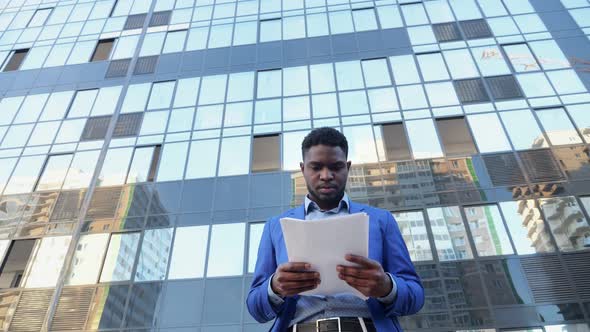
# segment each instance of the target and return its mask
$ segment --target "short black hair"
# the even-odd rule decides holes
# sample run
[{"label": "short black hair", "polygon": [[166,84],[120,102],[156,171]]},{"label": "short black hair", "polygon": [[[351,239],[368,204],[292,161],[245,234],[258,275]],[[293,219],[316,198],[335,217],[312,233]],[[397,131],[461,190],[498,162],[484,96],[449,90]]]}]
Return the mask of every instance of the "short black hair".
[{"label": "short black hair", "polygon": [[329,127],[322,127],[313,130],[306,136],[302,142],[301,149],[302,147],[302,158],[305,159],[305,153],[312,147],[318,145],[324,145],[334,147],[340,147],[344,153],[347,158],[348,156],[348,143],[346,137],[339,131],[333,128]]}]

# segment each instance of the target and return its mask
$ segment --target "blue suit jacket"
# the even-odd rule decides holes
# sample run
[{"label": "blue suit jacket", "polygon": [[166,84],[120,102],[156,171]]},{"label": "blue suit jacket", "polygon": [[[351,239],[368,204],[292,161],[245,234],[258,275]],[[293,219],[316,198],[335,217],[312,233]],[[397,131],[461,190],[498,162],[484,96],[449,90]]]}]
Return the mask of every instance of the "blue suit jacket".
[{"label": "blue suit jacket", "polygon": [[[365,212],[369,217],[369,258],[380,262],[384,270],[392,274],[397,286],[397,297],[391,305],[386,306],[373,298],[368,298],[367,303],[374,323],[378,331],[402,331],[397,319],[398,316],[413,314],[419,311],[424,303],[424,292],[419,277],[416,273],[396,222],[390,212],[380,209],[356,203],[350,201],[350,213]],[[258,256],[254,276],[247,299],[247,306],[250,313],[258,322],[264,323],[276,318],[270,331],[286,331],[295,312],[298,296],[287,297],[282,305],[275,311],[268,298],[268,284],[271,276],[279,265],[288,261],[288,257],[280,224],[280,218],[289,217],[300,219],[305,218],[303,205],[268,220],[265,224],[259,247]]]}]

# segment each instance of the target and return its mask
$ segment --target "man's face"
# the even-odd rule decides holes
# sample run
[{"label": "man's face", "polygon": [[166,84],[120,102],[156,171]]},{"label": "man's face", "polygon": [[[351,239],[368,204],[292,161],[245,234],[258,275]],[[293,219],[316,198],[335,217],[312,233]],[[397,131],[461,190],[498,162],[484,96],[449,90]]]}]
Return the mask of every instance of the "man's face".
[{"label": "man's face", "polygon": [[337,206],[344,192],[351,162],[346,160],[345,152],[339,147],[334,147],[323,145],[312,146],[304,155],[304,160],[300,165],[301,170],[305,179],[310,198],[316,202],[322,210],[331,209]]}]

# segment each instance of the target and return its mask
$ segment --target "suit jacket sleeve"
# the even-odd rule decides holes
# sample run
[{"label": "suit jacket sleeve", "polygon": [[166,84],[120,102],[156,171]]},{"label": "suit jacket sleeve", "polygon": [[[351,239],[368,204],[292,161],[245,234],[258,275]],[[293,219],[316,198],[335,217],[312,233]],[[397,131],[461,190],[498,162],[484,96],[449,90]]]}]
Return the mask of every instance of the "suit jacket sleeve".
[{"label": "suit jacket sleeve", "polygon": [[247,307],[249,312],[258,322],[262,323],[267,322],[275,318],[285,304],[278,306],[273,306],[269,299],[268,293],[268,289],[270,278],[275,271],[277,267],[275,256],[275,248],[272,241],[271,230],[271,225],[274,218],[266,222],[261,238],[258,251],[258,256],[255,268],[254,276],[247,298]]},{"label": "suit jacket sleeve", "polygon": [[424,289],[412,263],[406,246],[396,221],[390,212],[386,211],[386,221],[383,248],[383,267],[385,271],[391,273],[397,285],[397,297],[393,302],[385,307],[385,315],[390,317],[414,314],[418,312],[422,307],[424,303]]}]

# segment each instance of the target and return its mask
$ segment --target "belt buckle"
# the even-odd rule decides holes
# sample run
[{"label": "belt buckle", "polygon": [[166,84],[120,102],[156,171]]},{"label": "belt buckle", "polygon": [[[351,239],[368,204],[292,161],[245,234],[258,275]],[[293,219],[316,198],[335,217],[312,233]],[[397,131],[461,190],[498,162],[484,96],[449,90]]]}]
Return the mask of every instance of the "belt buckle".
[{"label": "belt buckle", "polygon": [[320,319],[316,320],[316,331],[319,332],[320,332],[320,324],[326,322],[333,321],[337,321],[338,326],[338,330],[336,331],[340,332],[342,331],[341,322],[341,321],[340,317],[331,317],[333,318],[328,318]]}]

